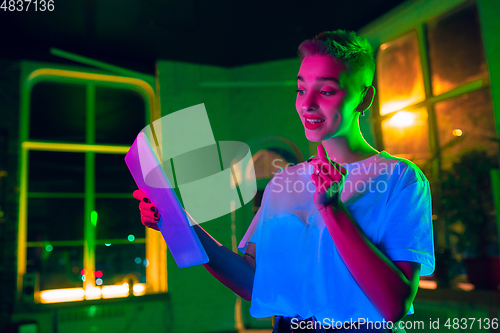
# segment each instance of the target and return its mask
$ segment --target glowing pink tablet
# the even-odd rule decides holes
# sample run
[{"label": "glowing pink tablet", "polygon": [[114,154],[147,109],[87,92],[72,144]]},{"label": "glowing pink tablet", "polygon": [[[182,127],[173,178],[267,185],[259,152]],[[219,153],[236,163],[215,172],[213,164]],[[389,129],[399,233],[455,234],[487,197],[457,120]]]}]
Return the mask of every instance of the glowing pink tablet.
[{"label": "glowing pink tablet", "polygon": [[141,131],[125,157],[125,161],[139,189],[141,189],[157,207],[161,215],[161,220],[157,224],[164,239],[178,266],[182,268],[207,263],[209,259],[202,245],[193,228],[190,224],[186,214],[146,136]]}]

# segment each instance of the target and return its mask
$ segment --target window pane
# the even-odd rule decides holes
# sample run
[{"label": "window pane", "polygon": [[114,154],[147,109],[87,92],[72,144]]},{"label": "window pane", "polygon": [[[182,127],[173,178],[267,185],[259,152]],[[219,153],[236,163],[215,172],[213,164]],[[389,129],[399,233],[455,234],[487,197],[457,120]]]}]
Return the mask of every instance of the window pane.
[{"label": "window pane", "polygon": [[478,15],[476,6],[470,6],[457,12],[434,19],[428,23],[428,36],[429,54],[432,77],[433,94],[438,95],[448,91],[459,85],[473,80],[479,77],[486,75],[487,71]]},{"label": "window pane", "polygon": [[27,272],[40,272],[40,290],[56,289],[63,288],[74,288],[83,287],[83,283],[80,272],[83,268],[83,246],[52,246],[48,243],[42,247],[29,247],[27,250]]},{"label": "window pane", "polygon": [[85,162],[85,153],[79,153],[53,152],[41,151],[29,151],[29,192],[78,192],[83,194],[84,190]]},{"label": "window pane", "polygon": [[96,265],[96,271],[100,270],[103,274],[102,277],[103,285],[113,285],[122,282],[128,282],[126,276],[130,274],[135,275],[137,278],[139,283],[146,283],[146,267],[148,264],[146,259],[145,261],[145,243],[136,243],[134,244],[119,245],[111,244],[110,246],[100,245],[96,245],[96,255],[95,259]]},{"label": "window pane", "polygon": [[145,105],[143,97],[135,92],[130,90],[96,87],[96,103],[95,107],[96,123],[96,143],[103,144],[118,144],[131,145],[140,131],[145,127]]},{"label": "window pane", "polygon": [[72,198],[58,198],[54,199],[40,198],[28,198],[28,242],[41,241],[56,241],[83,240],[84,220],[84,200]]},{"label": "window pane", "polygon": [[119,154],[96,154],[96,162],[95,175],[96,179],[95,188],[96,193],[130,193],[132,199],[132,192],[138,188],[134,181],[130,172],[125,163],[124,159],[125,155]]},{"label": "window pane", "polygon": [[141,222],[139,208],[138,210],[139,201],[133,198],[129,199],[96,199],[95,207],[98,214],[98,220],[96,230],[96,239],[121,239],[126,240],[129,235],[134,235],[135,238],[145,238],[145,228]]},{"label": "window pane", "polygon": [[33,88],[31,94],[30,117],[30,127],[29,140],[73,142],[84,143],[86,139],[85,134],[85,129],[86,119],[85,115],[86,105],[86,87],[82,85],[42,82],[36,84]]},{"label": "window pane", "polygon": [[400,110],[407,106],[421,101],[425,98],[425,94],[417,37],[414,31],[391,42],[386,43],[381,46],[377,59],[377,83],[379,92],[380,110],[380,114],[384,115],[394,111]]},{"label": "window pane", "polygon": [[428,133],[427,110],[424,108],[412,112],[404,111],[400,111],[396,113],[390,118],[381,122],[383,137],[384,149],[391,154],[406,158],[419,165],[424,163],[429,157],[428,140]]},{"label": "window pane", "polygon": [[452,161],[458,157],[461,151],[471,149],[483,147],[487,149],[492,155],[498,153],[498,143],[489,139],[497,137],[495,126],[490,89],[489,88],[462,95],[457,98],[439,103],[435,105],[436,118],[438,127],[439,142],[441,147],[442,165],[444,169],[451,167]]}]

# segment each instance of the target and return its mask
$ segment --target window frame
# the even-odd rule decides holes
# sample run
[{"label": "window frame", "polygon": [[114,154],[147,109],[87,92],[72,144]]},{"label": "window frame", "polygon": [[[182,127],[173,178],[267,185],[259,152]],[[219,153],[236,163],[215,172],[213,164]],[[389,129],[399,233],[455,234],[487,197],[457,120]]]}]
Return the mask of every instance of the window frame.
[{"label": "window frame", "polygon": [[[132,76],[132,71],[123,75],[112,75],[106,72],[71,66],[62,66],[24,61],[22,65],[21,80],[21,96],[19,160],[19,209],[17,263],[17,291],[21,295],[23,279],[27,265],[27,246],[40,246],[39,242],[27,242],[27,228],[28,180],[29,154],[30,150],[85,153],[85,193],[76,195],[84,197],[85,202],[84,239],[80,241],[56,242],[50,242],[58,246],[67,245],[84,245],[84,268],[89,276],[95,269],[95,229],[92,224],[91,215],[94,210],[95,199],[101,197],[110,197],[114,198],[131,197],[131,194],[117,193],[95,194],[95,154],[126,154],[131,146],[117,145],[95,144],[95,93],[97,87],[101,87],[135,91],[143,98],[145,107],[145,126],[156,118],[159,113],[159,99],[150,83],[154,82],[154,78],[141,75]],[[36,83],[53,82],[65,84],[77,84],[85,86],[86,92],[86,143],[75,143],[40,141],[29,140],[31,92]],[[146,293],[168,292],[166,274],[166,246],[160,234],[146,228],[146,237],[142,239],[136,239],[135,243],[146,243],[146,258],[150,264],[146,267],[147,282],[146,287]],[[86,278],[82,289],[95,288],[95,282],[93,278]],[[47,197],[51,192],[46,193],[33,193],[35,197]],[[34,297],[38,302],[39,294]],[[55,197],[59,194],[54,192]]]},{"label": "window frame", "polygon": [[[431,174],[432,178],[439,179],[441,171],[441,152],[438,137],[438,130],[434,105],[441,102],[453,99],[467,93],[473,92],[490,87],[490,77],[488,69],[485,75],[471,81],[463,83],[448,91],[439,95],[433,95],[432,86],[429,54],[428,49],[426,24],[433,18],[450,15],[470,6],[478,6],[475,2],[467,1],[442,11],[433,16],[424,18],[414,23],[410,29],[403,31],[399,31],[393,36],[387,39],[383,38],[375,45],[377,50],[376,59],[377,62],[381,45],[392,42],[403,36],[414,32],[416,33],[424,87],[424,99],[420,102],[411,104],[399,110],[394,111],[384,115],[380,115],[380,104],[378,100],[373,105],[373,123],[376,128],[377,138],[377,144],[383,148],[383,132],[381,127],[382,121],[390,118],[398,112],[402,110],[411,111],[423,108],[427,109],[428,119],[428,145],[431,164]],[[376,78],[374,84],[377,85]],[[486,57],[485,61],[487,65]]]},{"label": "window frame", "polygon": [[[484,15],[477,0],[453,0],[447,1],[431,0],[429,1],[420,1],[402,5],[359,30],[360,34],[367,37],[377,54],[382,44],[392,41],[416,29],[419,47],[421,66],[423,73],[425,99],[419,103],[408,106],[404,109],[410,110],[414,108],[423,107],[427,108],[428,116],[428,140],[430,156],[432,160],[429,177],[431,181],[440,177],[441,171],[441,153],[437,135],[438,131],[434,106],[437,103],[455,98],[463,94],[489,88],[492,96],[493,110],[495,110],[495,97],[491,89],[490,70],[487,43],[491,43],[491,39],[486,42],[482,23]],[[437,17],[451,14],[469,6],[476,6],[478,12],[483,46],[485,50],[485,59],[488,70],[485,76],[458,86],[443,94],[436,96],[432,95],[431,77],[428,51],[426,26],[427,22]],[[379,114],[379,103],[377,94],[373,104],[370,122],[374,130],[376,143],[379,148],[383,150],[383,135],[381,125],[382,120],[390,118],[396,111],[383,116]],[[448,248],[448,243],[445,223],[433,215],[435,227],[435,248]],[[434,188],[433,193],[433,199],[439,200],[440,194],[439,188]],[[375,88],[378,84],[374,79]]]}]

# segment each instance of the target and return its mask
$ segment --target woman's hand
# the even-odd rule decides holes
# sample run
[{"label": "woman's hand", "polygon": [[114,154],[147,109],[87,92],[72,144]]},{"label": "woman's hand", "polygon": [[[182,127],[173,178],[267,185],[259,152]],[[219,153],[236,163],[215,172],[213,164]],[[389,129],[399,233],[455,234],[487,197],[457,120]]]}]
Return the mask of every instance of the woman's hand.
[{"label": "woman's hand", "polygon": [[139,189],[133,192],[133,197],[140,200],[139,207],[140,212],[141,216],[141,220],[142,224],[149,228],[159,231],[159,229],[156,223],[160,221],[160,214],[156,206],[151,202],[147,196],[143,191]]},{"label": "woman's hand", "polygon": [[314,165],[314,170],[311,176],[311,180],[316,187],[316,190],[313,197],[314,202],[319,211],[329,205],[334,205],[336,208],[340,201],[340,194],[348,171],[339,164],[328,159],[324,146],[321,143],[317,148],[318,154],[309,163]]}]

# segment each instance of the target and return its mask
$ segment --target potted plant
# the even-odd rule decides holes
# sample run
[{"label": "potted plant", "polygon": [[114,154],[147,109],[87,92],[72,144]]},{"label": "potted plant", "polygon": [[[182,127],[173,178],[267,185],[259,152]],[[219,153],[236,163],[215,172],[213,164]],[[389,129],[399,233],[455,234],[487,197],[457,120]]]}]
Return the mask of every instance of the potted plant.
[{"label": "potted plant", "polygon": [[450,233],[450,238],[455,241],[459,257],[463,263],[470,282],[475,285],[476,289],[496,289],[500,284],[500,261],[496,217],[492,191],[490,171],[499,167],[498,156],[490,156],[486,150],[475,149],[464,152],[452,166],[450,170],[443,171],[441,185],[441,213]]}]

